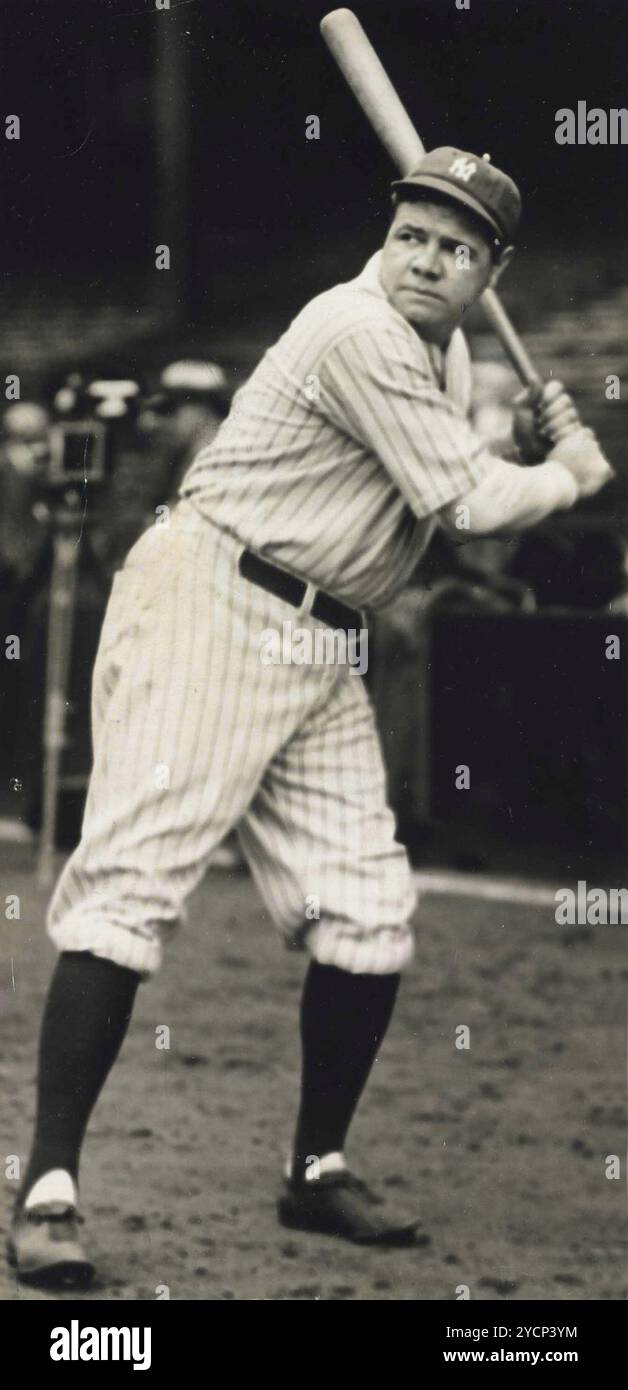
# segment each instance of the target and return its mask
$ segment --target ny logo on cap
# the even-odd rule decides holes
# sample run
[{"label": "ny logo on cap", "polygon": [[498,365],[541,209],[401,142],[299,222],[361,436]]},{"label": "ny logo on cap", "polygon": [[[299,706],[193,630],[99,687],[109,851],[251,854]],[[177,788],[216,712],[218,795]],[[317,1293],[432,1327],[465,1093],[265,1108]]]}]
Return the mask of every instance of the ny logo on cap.
[{"label": "ny logo on cap", "polygon": [[449,172],[464,182],[468,182],[476,171],[477,165],[475,161],[459,156],[454,159],[449,168]]}]

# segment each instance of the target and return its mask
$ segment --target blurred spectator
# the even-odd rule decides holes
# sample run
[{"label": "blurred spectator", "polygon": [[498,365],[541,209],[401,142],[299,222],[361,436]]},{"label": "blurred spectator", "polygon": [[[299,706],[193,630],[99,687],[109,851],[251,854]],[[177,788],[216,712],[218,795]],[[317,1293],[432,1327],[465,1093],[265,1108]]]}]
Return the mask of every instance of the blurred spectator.
[{"label": "blurred spectator", "polygon": [[520,539],[508,568],[510,575],[527,585],[533,591],[538,608],[555,607],[571,607],[574,590],[575,539],[560,531],[552,535],[540,530],[531,532]]},{"label": "blurred spectator", "polygon": [[0,441],[0,564],[5,595],[8,588],[14,590],[31,577],[46,545],[46,532],[37,519],[36,502],[41,493],[48,447],[49,416],[46,410],[34,403],[16,402],[5,410]]},{"label": "blurred spectator", "polygon": [[622,574],[621,588],[611,600],[609,607],[609,612],[617,615],[628,616],[628,541],[623,537],[619,539],[623,549]]},{"label": "blurred spectator", "polygon": [[539,608],[558,607],[568,609],[595,610],[612,605],[612,611],[626,611],[621,600],[628,586],[628,576],[626,572],[626,546],[621,536],[614,530],[602,528],[577,536],[558,532],[550,535],[543,531],[529,534],[521,539],[509,569],[511,575],[533,588]]},{"label": "blurred spectator", "polygon": [[576,544],[574,560],[574,580],[572,602],[574,607],[594,609],[604,607],[617,599],[625,588],[626,579],[625,568],[625,544],[618,534],[609,530],[597,530],[580,538]]},{"label": "blurred spectator", "polygon": [[513,399],[520,389],[520,384],[514,370],[504,363],[488,360],[473,363],[473,396],[471,408],[471,417],[475,429],[491,446],[496,454],[503,457],[513,457],[512,424],[513,415],[512,406]]},{"label": "blurred spectator", "polygon": [[226,375],[221,367],[209,361],[182,360],[170,364],[162,371],[158,390],[143,403],[133,435],[117,454],[114,471],[105,496],[104,522],[109,563],[115,568],[120,565],[131,546],[144,527],[154,522],[156,507],[175,504],[180,480],[194,454],[213,439],[228,411],[231,394]]},{"label": "blurred spectator", "polygon": [[141,421],[149,429],[159,422],[162,444],[169,449],[171,464],[170,492],[167,500],[175,498],[184,472],[196,453],[212,441],[229,410],[231,395],[225,371],[214,362],[185,359],[169,364],[161,373],[159,393],[148,402]]},{"label": "blurred spectator", "polygon": [[18,637],[20,644],[18,659],[2,659],[0,689],[0,717],[3,731],[0,787],[2,791],[1,813],[8,812],[9,825],[18,818],[24,781],[19,750],[18,728],[28,680],[25,662],[25,636],[28,610],[37,586],[42,583],[49,567],[50,545],[48,530],[37,518],[37,502],[41,494],[47,447],[49,420],[47,412],[40,406],[27,402],[17,402],[7,408],[3,417],[0,438],[0,638],[4,655],[7,637]]}]

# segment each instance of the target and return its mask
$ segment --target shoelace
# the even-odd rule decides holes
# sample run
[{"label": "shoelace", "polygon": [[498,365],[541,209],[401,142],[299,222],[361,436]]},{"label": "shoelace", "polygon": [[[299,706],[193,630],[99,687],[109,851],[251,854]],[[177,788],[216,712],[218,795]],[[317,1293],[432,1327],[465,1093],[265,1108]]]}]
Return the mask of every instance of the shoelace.
[{"label": "shoelace", "polygon": [[49,1210],[44,1207],[35,1207],[30,1209],[26,1209],[23,1213],[24,1218],[29,1222],[33,1224],[43,1224],[49,1222],[59,1223],[67,1221],[70,1223],[75,1223],[80,1225],[84,1224],[84,1217],[75,1209],[69,1207],[64,1210]]},{"label": "shoelace", "polygon": [[381,1201],[369,1187],[367,1183],[356,1175],[350,1172],[342,1172],[339,1177],[337,1185],[356,1191],[365,1198],[372,1205],[381,1205]]}]

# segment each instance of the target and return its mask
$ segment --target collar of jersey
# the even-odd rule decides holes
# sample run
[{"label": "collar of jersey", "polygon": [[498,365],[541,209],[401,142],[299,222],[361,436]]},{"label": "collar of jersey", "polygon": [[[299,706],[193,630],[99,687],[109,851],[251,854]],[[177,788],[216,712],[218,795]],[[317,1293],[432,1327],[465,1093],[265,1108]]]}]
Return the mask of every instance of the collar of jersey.
[{"label": "collar of jersey", "polygon": [[360,274],[355,279],[353,283],[376,294],[381,299],[390,303],[380,280],[381,248],[369,258]]},{"label": "collar of jersey", "polygon": [[[356,277],[353,283],[361,288],[373,293],[387,304],[395,317],[411,328],[390,302],[380,279],[380,270],[382,253],[380,249],[369,258],[360,274]],[[441,390],[445,391],[447,352],[433,345],[427,343],[420,335],[416,334],[424,349],[428,358],[436,383]]]}]

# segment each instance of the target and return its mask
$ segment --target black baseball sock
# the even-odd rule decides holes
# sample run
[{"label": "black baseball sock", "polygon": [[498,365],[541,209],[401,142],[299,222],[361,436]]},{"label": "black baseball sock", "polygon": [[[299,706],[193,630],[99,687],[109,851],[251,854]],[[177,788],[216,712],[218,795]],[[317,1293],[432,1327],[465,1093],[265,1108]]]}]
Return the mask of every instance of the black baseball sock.
[{"label": "black baseball sock", "polygon": [[36,1128],[32,1153],[21,1187],[19,1200],[24,1200],[35,1182],[48,1171],[59,1168],[67,1170],[77,1179],[81,1144],[93,1106],[123,1041],[131,1015],[136,991],[141,977],[135,972],[85,952],[67,952],[60,955],[52,978],[44,1012],[40,1038]]},{"label": "black baseball sock", "polygon": [[301,1012],[302,1062],[302,1087],[294,1150],[293,1175],[297,1178],[303,1177],[307,1157],[343,1150],[350,1123],[391,1017],[400,981],[400,974],[379,975],[353,974],[335,967],[311,962],[305,981]]}]

